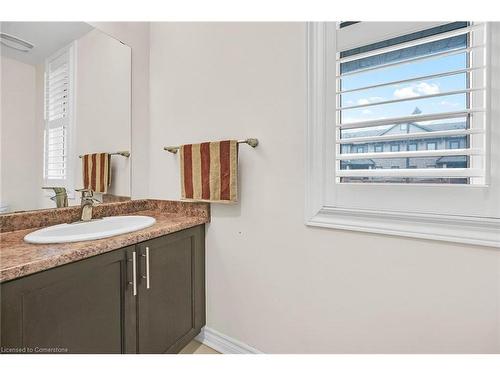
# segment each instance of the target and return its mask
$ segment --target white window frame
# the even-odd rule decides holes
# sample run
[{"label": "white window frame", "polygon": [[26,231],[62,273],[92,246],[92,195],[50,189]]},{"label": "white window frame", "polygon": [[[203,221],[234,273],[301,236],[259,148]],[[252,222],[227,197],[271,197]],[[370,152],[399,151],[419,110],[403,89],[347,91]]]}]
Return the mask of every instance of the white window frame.
[{"label": "white window frame", "polygon": [[[500,50],[489,53],[487,84],[492,86],[491,95],[486,98],[491,103],[485,115],[487,139],[485,163],[489,172],[487,183],[480,185],[427,186],[396,184],[335,184],[335,122],[336,56],[337,28],[334,22],[320,23],[314,22],[307,25],[308,62],[307,66],[308,84],[307,88],[308,114],[306,134],[306,192],[305,221],[306,225],[455,242],[496,247],[500,247],[500,126],[490,128],[489,121],[491,117],[500,119]],[[440,23],[380,23],[380,35],[359,33],[357,44],[350,46],[342,46],[342,50],[435,26]],[[402,207],[388,199],[393,194],[403,197],[407,195],[414,205],[425,199],[435,210]],[[494,39],[496,43],[489,43],[487,47],[500,45],[500,23],[493,23],[486,28],[489,37]],[[455,211],[442,207],[454,202],[459,206]],[[363,27],[361,22],[347,28]],[[383,190],[386,194],[385,199],[380,199]],[[374,202],[367,206],[366,201]]]},{"label": "white window frame", "polygon": [[[66,152],[67,156],[66,173],[66,178],[62,179],[49,179],[46,177],[47,151],[46,136],[44,136],[43,180],[44,186],[53,187],[65,187],[69,199],[75,198],[75,173],[76,159],[75,155],[76,143],[76,128],[75,124],[76,98],[76,56],[77,42],[73,41],[72,43],[54,53],[45,60],[45,76],[46,78],[49,63],[63,54],[68,54],[69,74],[69,111],[67,115],[68,123],[66,131]],[[45,85],[47,81],[45,77],[44,82],[44,134],[47,135],[48,126],[46,110],[46,104],[47,100],[45,97],[47,93]],[[46,190],[45,193],[46,196],[52,196],[53,192]]]}]

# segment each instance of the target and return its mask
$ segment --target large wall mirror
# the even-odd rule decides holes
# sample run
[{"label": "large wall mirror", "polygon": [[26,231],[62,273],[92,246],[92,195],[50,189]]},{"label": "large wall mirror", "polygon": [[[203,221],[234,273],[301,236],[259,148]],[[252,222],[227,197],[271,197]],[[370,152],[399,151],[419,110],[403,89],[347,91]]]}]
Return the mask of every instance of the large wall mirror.
[{"label": "large wall mirror", "polygon": [[0,187],[0,214],[36,209],[61,207],[80,204],[80,189],[91,189],[98,200],[107,202],[130,199],[131,99],[131,48],[84,22],[1,22],[0,27],[1,74],[0,79],[1,104]]}]

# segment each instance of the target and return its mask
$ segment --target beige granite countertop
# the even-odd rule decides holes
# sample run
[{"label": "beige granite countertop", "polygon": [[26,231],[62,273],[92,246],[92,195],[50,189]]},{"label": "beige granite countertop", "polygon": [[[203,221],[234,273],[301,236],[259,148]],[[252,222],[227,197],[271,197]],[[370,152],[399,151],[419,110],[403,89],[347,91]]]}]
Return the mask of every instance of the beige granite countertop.
[{"label": "beige granite countertop", "polygon": [[[153,226],[139,231],[98,240],[85,241],[72,243],[50,244],[31,244],[24,242],[23,238],[27,234],[37,229],[36,228],[22,229],[0,233],[0,282],[3,282],[76,261],[114,250],[164,235],[209,222],[209,210],[197,212],[190,208],[193,204],[186,203],[187,210],[170,210],[178,212],[171,212],[157,203],[163,201],[145,201],[144,210],[129,212],[120,212],[119,215],[142,215],[154,217],[157,221]],[[177,203],[178,206],[185,203]]]}]

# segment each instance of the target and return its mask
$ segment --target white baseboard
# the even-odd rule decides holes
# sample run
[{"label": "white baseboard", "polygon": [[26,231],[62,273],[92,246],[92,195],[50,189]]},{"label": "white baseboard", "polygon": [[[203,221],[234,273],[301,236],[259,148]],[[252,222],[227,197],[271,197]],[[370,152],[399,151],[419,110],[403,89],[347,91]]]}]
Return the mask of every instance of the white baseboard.
[{"label": "white baseboard", "polygon": [[205,345],[223,354],[263,354],[260,351],[248,345],[223,334],[209,327],[204,327],[199,335],[194,339]]}]

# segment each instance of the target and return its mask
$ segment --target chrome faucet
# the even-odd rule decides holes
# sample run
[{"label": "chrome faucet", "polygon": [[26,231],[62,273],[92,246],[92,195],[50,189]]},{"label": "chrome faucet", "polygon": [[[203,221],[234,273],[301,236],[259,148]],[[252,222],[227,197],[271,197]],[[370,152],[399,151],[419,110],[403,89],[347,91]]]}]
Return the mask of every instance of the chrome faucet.
[{"label": "chrome faucet", "polygon": [[99,202],[98,200],[93,197],[93,191],[89,189],[78,189],[77,191],[81,192],[82,193],[81,202],[81,216],[80,220],[83,221],[88,221],[92,220],[92,211],[95,203]]},{"label": "chrome faucet", "polygon": [[53,190],[55,194],[55,196],[49,198],[53,201],[56,202],[56,206],[57,208],[68,207],[68,199],[67,192],[65,187],[42,187],[42,189],[47,190]]}]

